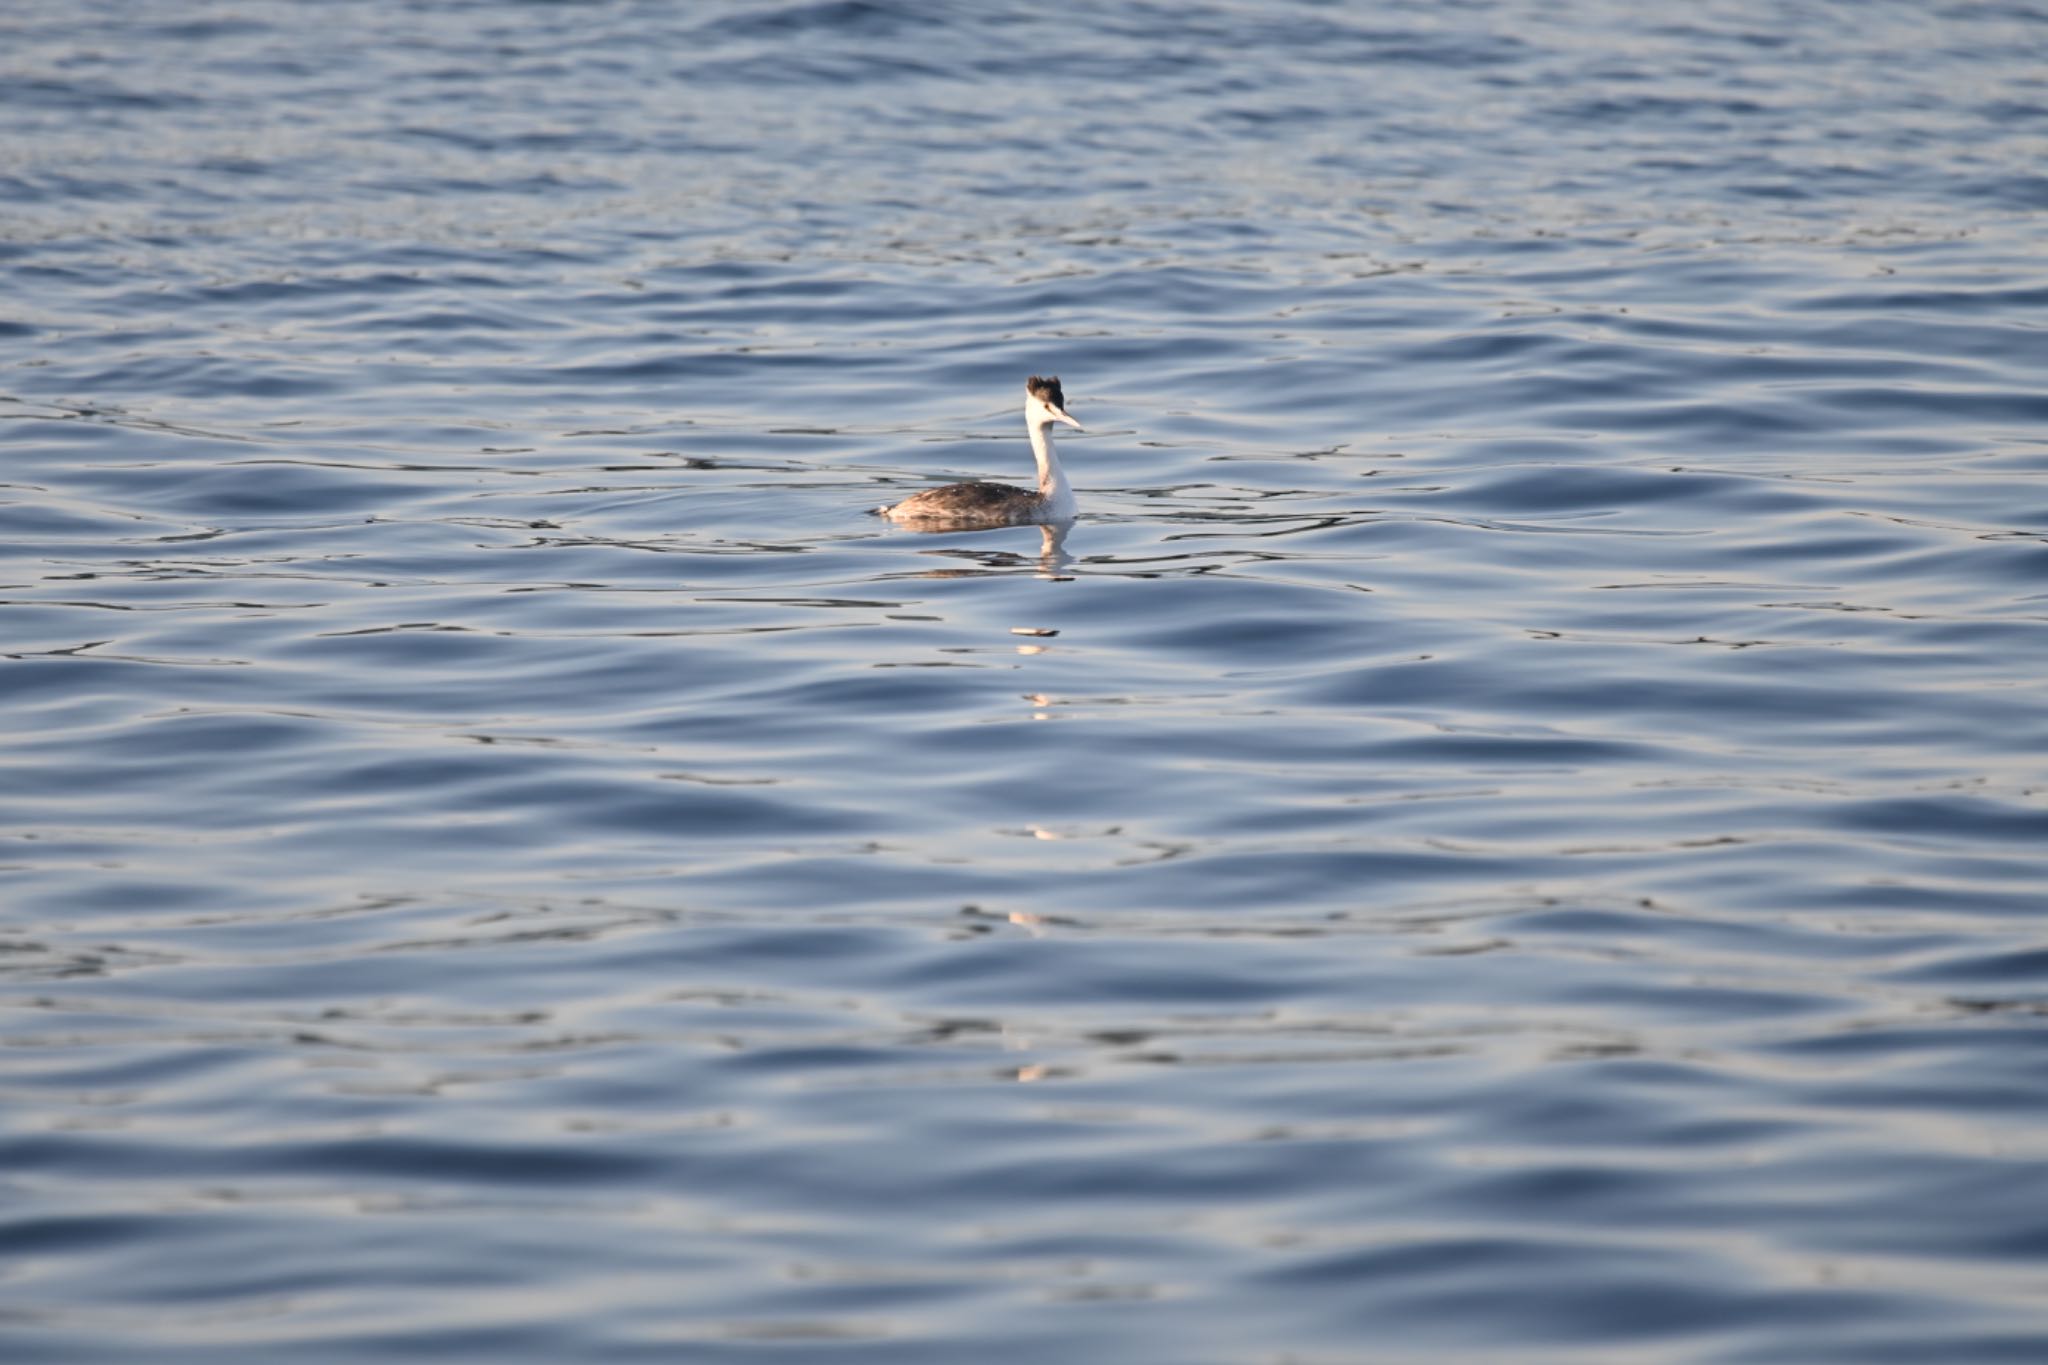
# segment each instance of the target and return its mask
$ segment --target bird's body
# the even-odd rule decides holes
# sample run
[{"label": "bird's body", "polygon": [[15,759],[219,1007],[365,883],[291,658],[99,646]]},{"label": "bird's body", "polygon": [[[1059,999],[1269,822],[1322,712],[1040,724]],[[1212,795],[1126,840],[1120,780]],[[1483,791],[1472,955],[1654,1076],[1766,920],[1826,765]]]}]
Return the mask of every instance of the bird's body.
[{"label": "bird's body", "polygon": [[1016,486],[986,481],[970,481],[929,489],[884,510],[892,520],[952,520],[1000,525],[1014,525],[1063,519],[1046,515],[1045,499],[1041,495]]},{"label": "bird's body", "polygon": [[898,503],[877,509],[881,515],[912,529],[972,529],[1070,522],[1076,514],[1076,501],[1051,439],[1051,426],[1061,422],[1079,429],[1081,425],[1066,412],[1059,379],[1033,376],[1027,382],[1025,416],[1038,471],[1038,491],[985,481],[970,481],[928,489]]}]

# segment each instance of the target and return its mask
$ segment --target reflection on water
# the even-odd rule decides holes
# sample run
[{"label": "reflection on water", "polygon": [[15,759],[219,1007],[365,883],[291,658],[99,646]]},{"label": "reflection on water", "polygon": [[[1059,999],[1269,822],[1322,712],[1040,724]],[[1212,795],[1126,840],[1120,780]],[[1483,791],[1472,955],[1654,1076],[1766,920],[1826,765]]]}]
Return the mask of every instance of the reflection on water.
[{"label": "reflection on water", "polygon": [[1051,580],[1060,580],[1072,561],[1066,550],[1066,542],[1069,526],[1063,523],[1057,526],[1041,526],[1041,545],[1038,561],[1039,577]]},{"label": "reflection on water", "polygon": [[[364,0],[348,29],[291,3],[211,14],[33,3],[0,16],[0,263],[10,287],[0,326],[0,746],[0,1169],[6,1182],[0,1348],[15,1360],[1160,1360],[1953,1361],[2041,1359],[2043,742],[2042,56],[2039,6],[1872,6],[1827,26],[1739,0],[1673,16],[1626,6],[1109,6],[1095,13],[881,4],[424,6]],[[864,512],[937,474],[1015,461],[1015,377],[1091,374],[1077,524],[913,535]]]},{"label": "reflection on water", "polygon": [[[982,538],[1000,536],[1005,540],[1013,540],[1033,529],[1040,533],[1040,547],[1035,563],[1038,577],[1051,581],[1066,581],[1072,560],[1065,547],[1072,523],[1056,523],[1027,528],[995,528],[978,531],[965,531],[955,528],[903,527],[908,534],[971,538],[963,544],[919,553],[974,561],[984,570],[997,572],[1013,570],[1034,563],[1012,549],[978,548]],[[949,568],[922,571],[922,577],[973,577],[979,570]]]}]

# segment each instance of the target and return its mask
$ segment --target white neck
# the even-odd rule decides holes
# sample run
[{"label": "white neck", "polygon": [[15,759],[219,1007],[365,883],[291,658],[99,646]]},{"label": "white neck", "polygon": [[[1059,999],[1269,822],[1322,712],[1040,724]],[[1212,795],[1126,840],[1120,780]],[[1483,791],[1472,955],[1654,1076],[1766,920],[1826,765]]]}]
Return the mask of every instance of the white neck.
[{"label": "white neck", "polygon": [[1051,424],[1028,423],[1028,430],[1037,464],[1039,493],[1045,504],[1046,520],[1071,520],[1076,512],[1075,498],[1058,458],[1051,435]]}]

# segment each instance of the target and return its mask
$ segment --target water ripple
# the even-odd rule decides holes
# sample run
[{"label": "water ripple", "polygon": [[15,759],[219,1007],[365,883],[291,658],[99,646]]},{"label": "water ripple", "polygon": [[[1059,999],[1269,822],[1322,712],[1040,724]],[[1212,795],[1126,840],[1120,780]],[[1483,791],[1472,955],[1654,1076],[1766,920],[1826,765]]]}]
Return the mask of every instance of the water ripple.
[{"label": "water ripple", "polygon": [[[2044,1354],[2041,1121],[2045,509],[2038,5],[1881,7],[1802,29],[1746,0],[1676,20],[1617,7],[1107,6],[1083,23],[1039,7],[864,3],[399,6],[372,0],[349,14],[178,14],[32,3],[0,19],[0,264],[12,285],[0,332],[0,703],[9,721],[0,794],[0,1150],[16,1269],[0,1296],[0,1343],[18,1359],[959,1360],[1374,1360],[2031,1361]],[[1084,514],[1069,530],[913,535],[865,510],[946,477],[1029,478],[1016,385],[1053,371],[1087,428],[1061,444]]]}]

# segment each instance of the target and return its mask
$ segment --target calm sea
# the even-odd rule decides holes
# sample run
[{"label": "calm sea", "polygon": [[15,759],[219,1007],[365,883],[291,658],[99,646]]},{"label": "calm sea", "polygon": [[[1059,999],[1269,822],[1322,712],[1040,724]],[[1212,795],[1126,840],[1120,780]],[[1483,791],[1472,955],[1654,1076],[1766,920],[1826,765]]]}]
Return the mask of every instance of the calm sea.
[{"label": "calm sea", "polygon": [[[2032,3],[1162,0],[699,0],[14,0],[0,16],[0,1348],[8,1362],[872,1362],[876,1365],[2041,1362],[2048,1342],[2048,5]],[[1057,374],[1085,431],[1062,439],[1082,508],[1072,529],[915,535],[866,511],[947,477],[1030,478],[1020,406],[1027,374]]]}]

